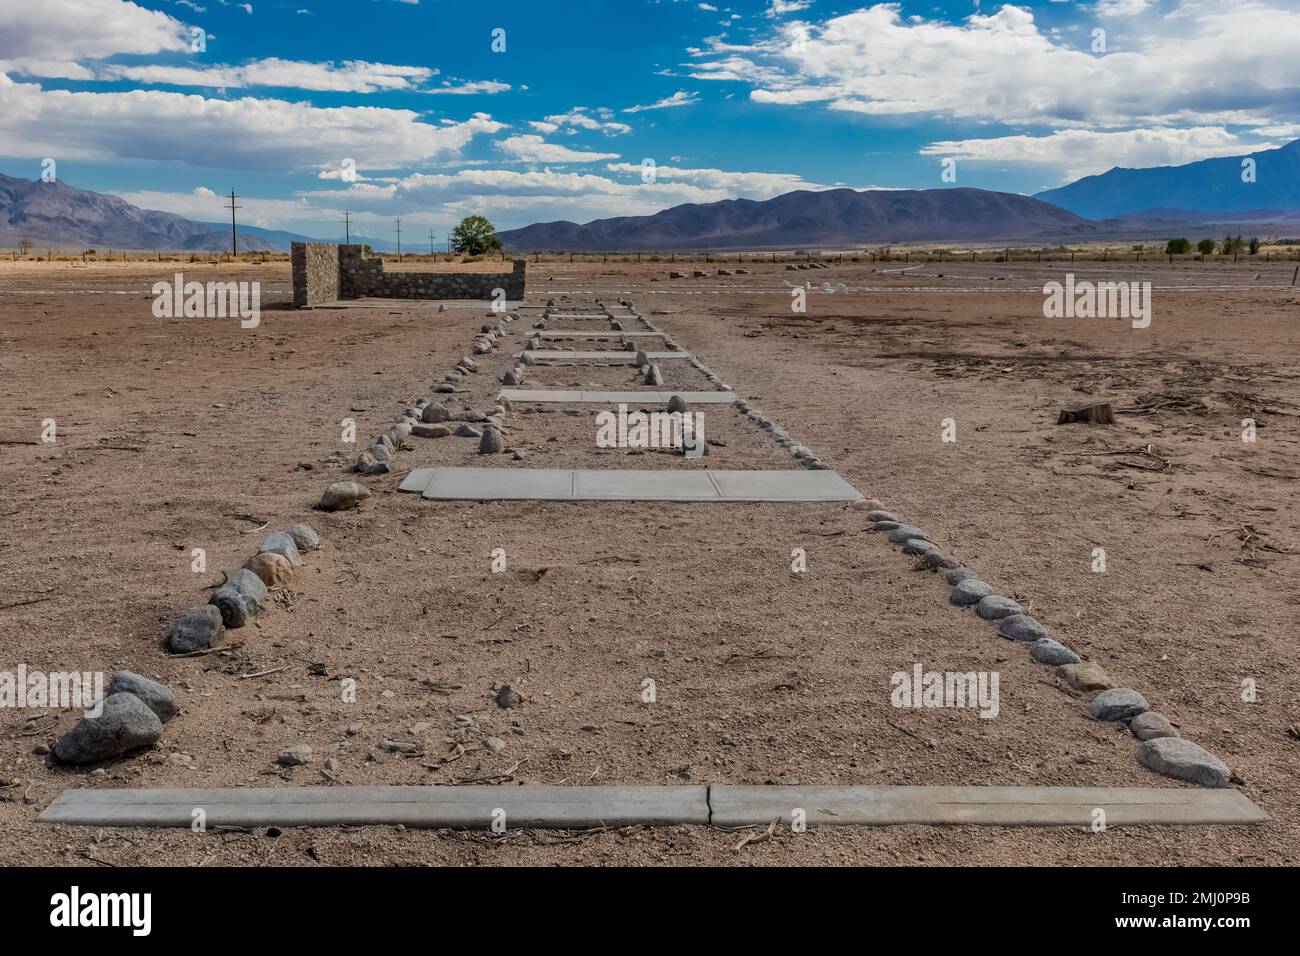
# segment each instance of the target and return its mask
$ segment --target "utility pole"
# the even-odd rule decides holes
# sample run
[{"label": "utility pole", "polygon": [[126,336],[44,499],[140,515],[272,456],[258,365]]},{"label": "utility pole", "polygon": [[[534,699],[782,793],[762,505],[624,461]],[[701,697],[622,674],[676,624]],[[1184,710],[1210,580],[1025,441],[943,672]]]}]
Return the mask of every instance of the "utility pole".
[{"label": "utility pole", "polygon": [[350,244],[350,213],[345,210],[345,244]]},{"label": "utility pole", "polygon": [[430,253],[431,257],[435,257],[436,255],[434,247],[434,234],[433,230],[429,230],[429,235]]},{"label": "utility pole", "polygon": [[229,207],[231,211],[232,235],[232,258],[237,256],[237,244],[236,221],[235,209],[243,207],[237,206],[235,202],[237,197],[233,187],[230,194],[230,203]]},{"label": "utility pole", "polygon": [[397,252],[400,264],[402,260],[400,241],[401,230],[400,229],[400,218],[394,220],[396,225],[396,234]]}]

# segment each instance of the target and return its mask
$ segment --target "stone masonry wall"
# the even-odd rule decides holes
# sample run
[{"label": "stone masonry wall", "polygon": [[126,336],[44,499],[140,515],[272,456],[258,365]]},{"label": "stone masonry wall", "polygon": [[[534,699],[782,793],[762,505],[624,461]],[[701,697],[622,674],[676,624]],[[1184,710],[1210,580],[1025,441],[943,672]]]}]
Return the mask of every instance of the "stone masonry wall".
[{"label": "stone masonry wall", "polygon": [[293,242],[291,252],[294,305],[299,308],[337,301],[340,297],[339,247],[331,244],[310,244]]}]

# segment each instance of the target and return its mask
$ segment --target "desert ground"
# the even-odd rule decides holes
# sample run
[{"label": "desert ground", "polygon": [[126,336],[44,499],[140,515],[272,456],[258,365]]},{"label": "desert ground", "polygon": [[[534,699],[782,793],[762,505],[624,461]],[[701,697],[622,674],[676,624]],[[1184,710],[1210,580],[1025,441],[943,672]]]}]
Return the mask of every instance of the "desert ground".
[{"label": "desert ground", "polygon": [[[1239,788],[1273,818],[1264,826],[1183,828],[818,827],[743,843],[746,833],[689,827],[487,833],[381,827],[207,832],[45,826],[36,815],[65,788],[461,784],[928,784],[1183,787],[1138,765],[1127,729],[1090,719],[1081,696],[971,613],[948,605],[943,580],[914,566],[849,504],[435,503],[396,490],[410,469],[438,464],[514,467],[794,467],[788,454],[731,407],[707,408],[710,456],[699,461],[595,447],[591,407],[509,411],[509,454],[483,461],[471,439],[412,439],[358,511],[314,512],[325,485],[343,479],[361,446],[343,442],[340,421],[355,418],[360,442],[381,432],[450,370],[489,315],[482,306],[409,303],[293,311],[288,264],[0,262],[0,669],[130,670],[171,684],[183,705],[154,750],[97,766],[61,767],[46,753],[76,714],[0,711],[0,863],[92,865],[532,864],[1283,865],[1300,857],[1297,799],[1300,601],[1300,294],[1290,261],[1233,263],[849,263],[811,272],[747,261],[749,275],[668,279],[668,263],[530,262],[525,317],[468,382],[465,407],[490,407],[538,306],[624,298],[861,490],[930,535],[1233,768]],[[250,556],[265,533],[305,520],[324,540],[264,614],[211,655],[174,658],[159,645],[169,623]],[[1044,319],[1042,286],[1070,269],[1080,278],[1151,281],[1154,316],[1148,329],[1115,319]],[[179,268],[191,279],[261,280],[264,314],[254,330],[233,319],[154,318],[150,286]],[[892,708],[889,676],[918,662],[928,669],[1001,673],[1001,713]],[[636,387],[627,368],[539,366],[526,387]],[[1109,400],[1115,425],[1055,424],[1061,408]],[[695,369],[664,363],[669,389],[708,388]],[[287,770],[274,758],[297,743],[313,747],[314,762]],[[493,694],[508,681],[524,696],[520,707],[499,709]],[[806,313],[791,312],[792,285],[808,280]],[[807,572],[791,573],[792,549],[806,549]],[[192,548],[207,550],[207,572],[191,571]],[[341,700],[341,679],[357,681],[357,702]],[[491,573],[493,549],[507,553],[507,571]],[[643,679],[656,681],[657,702],[642,703]],[[47,418],[57,421],[57,442],[39,440]],[[1106,549],[1106,573],[1092,571],[1094,548]],[[1241,440],[1245,418],[1257,421],[1257,441]]]}]

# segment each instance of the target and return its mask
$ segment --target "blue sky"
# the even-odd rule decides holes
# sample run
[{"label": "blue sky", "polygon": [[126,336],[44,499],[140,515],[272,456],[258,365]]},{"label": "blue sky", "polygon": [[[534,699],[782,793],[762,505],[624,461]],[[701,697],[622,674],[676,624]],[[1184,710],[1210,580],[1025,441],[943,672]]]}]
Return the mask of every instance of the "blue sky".
[{"label": "blue sky", "polygon": [[[1300,7],[1294,0],[1138,0],[846,3],[817,0],[738,0],[730,3],[677,0],[273,0],[0,0],[0,172],[36,179],[43,157],[55,158],[60,179],[200,220],[223,219],[221,192],[238,189],[247,223],[323,236],[339,235],[345,208],[368,234],[388,237],[398,216],[407,241],[439,237],[467,213],[486,213],[501,229],[539,221],[642,214],[679,203],[774,196],[792,189],[981,187],[1029,194],[1112,167],[1175,164],[1284,144],[1300,135]],[[941,180],[944,159],[955,161],[955,182]]]}]

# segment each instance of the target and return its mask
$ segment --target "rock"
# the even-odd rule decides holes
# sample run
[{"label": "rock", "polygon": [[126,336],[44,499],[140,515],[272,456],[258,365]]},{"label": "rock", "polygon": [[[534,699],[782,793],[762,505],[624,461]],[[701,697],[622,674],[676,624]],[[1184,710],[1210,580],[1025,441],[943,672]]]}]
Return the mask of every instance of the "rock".
[{"label": "rock", "polygon": [[644,350],[636,352],[635,363],[638,367],[643,367],[650,364],[648,355]]},{"label": "rock", "polygon": [[500,454],[504,449],[504,443],[500,432],[497,428],[488,426],[484,428],[478,449],[480,454]]},{"label": "rock", "polygon": [[872,510],[867,513],[867,518],[873,522],[886,521],[894,522],[898,524],[899,520],[894,514],[888,511],[876,509],[878,510]]},{"label": "rock", "polygon": [[479,371],[479,367],[475,361],[467,356],[463,356],[458,363],[458,367],[463,368],[470,372],[475,373]]},{"label": "rock", "polygon": [[1097,720],[1110,722],[1127,721],[1149,710],[1149,703],[1137,692],[1128,688],[1113,688],[1101,692],[1089,705],[1089,712]]},{"label": "rock", "polygon": [[949,603],[958,606],[967,606],[976,605],[984,598],[992,594],[992,589],[990,585],[976,578],[972,577],[963,580],[953,587],[949,596]]},{"label": "rock", "polygon": [[424,423],[436,423],[448,420],[450,416],[450,412],[443,404],[434,402],[424,407],[420,417]]},{"label": "rock", "polygon": [[[381,444],[376,444],[365,451],[372,463],[390,463],[395,454],[392,446]],[[366,467],[364,472],[369,472],[370,468]]]},{"label": "rock", "polygon": [[1144,741],[1161,738],[1175,738],[1181,736],[1163,714],[1153,711],[1147,711],[1132,718],[1129,723],[1129,730],[1137,739]]},{"label": "rock", "polygon": [[872,526],[870,530],[877,533],[891,532],[903,526],[899,522],[889,521],[877,521]]},{"label": "rock", "polygon": [[1114,686],[1110,678],[1100,666],[1091,662],[1081,662],[1058,667],[1056,673],[1071,686],[1080,691],[1097,691],[1110,689]]},{"label": "rock", "polygon": [[914,555],[923,555],[938,550],[938,546],[927,540],[922,538],[911,538],[904,543],[903,550],[905,554]]},{"label": "rock", "polygon": [[357,473],[364,474],[377,463],[370,451],[364,451],[359,453],[351,469],[353,471]]},{"label": "rock", "polygon": [[129,671],[114,672],[104,692],[106,698],[119,693],[130,693],[142,701],[158,718],[164,724],[179,712],[179,708],[175,702],[173,691],[167,685],[144,677]]},{"label": "rock", "polygon": [[688,411],[688,406],[684,399],[679,395],[673,394],[670,398],[666,406],[669,413],[684,413]]},{"label": "rock", "polygon": [[1050,638],[1044,637],[1030,644],[1031,655],[1035,661],[1049,665],[1063,665],[1080,663],[1080,659],[1076,653],[1069,648]]},{"label": "rock", "polygon": [[235,629],[247,625],[260,610],[261,606],[267,595],[266,586],[255,573],[247,569],[240,569],[229,576],[227,582],[212,594],[208,602],[220,611],[225,628]]},{"label": "rock", "polygon": [[518,706],[522,701],[522,697],[511,683],[506,683],[499,690],[496,695],[495,699],[497,706],[504,709]]},{"label": "rock", "polygon": [[496,754],[500,753],[505,749],[506,745],[505,741],[497,737],[489,736],[482,739],[483,747],[491,753]]},{"label": "rock", "polygon": [[917,567],[923,570],[955,569],[960,567],[960,562],[955,557],[936,548],[932,550],[921,553],[917,561]]},{"label": "rock", "polygon": [[66,763],[81,764],[111,759],[154,744],[162,735],[162,724],[153,710],[134,694],[122,692],[106,696],[101,715],[83,718],[54,745],[53,751],[56,758]]},{"label": "rock", "polygon": [[899,544],[905,543],[908,539],[918,538],[928,540],[928,535],[920,529],[913,526],[903,524],[894,528],[889,535],[888,539],[890,543]]},{"label": "rock", "polygon": [[368,488],[355,482],[335,482],[328,486],[317,506],[318,510],[331,511],[349,510],[359,506],[360,502],[369,497],[371,493]]},{"label": "rock", "polygon": [[1047,629],[1037,620],[1022,613],[1018,612],[1000,618],[999,635],[1013,640],[1034,642],[1048,637]]},{"label": "rock", "polygon": [[172,653],[188,653],[207,649],[220,644],[224,638],[224,626],[220,610],[215,605],[207,604],[202,606],[188,609],[173,623],[165,639],[165,647]]},{"label": "rock", "polygon": [[1163,775],[1208,787],[1220,788],[1229,787],[1231,780],[1231,771],[1221,760],[1200,746],[1180,737],[1162,737],[1144,741],[1138,745],[1136,755],[1139,762],[1150,769]]},{"label": "rock", "polygon": [[285,767],[291,767],[304,765],[310,762],[313,756],[312,748],[306,744],[298,744],[282,750],[276,759],[276,763]]},{"label": "rock", "polygon": [[378,461],[365,470],[365,474],[369,476],[383,475],[389,473],[391,469],[390,463],[384,461]]},{"label": "rock", "polygon": [[299,523],[290,527],[287,532],[293,539],[300,552],[311,551],[319,549],[321,540],[317,532],[305,523]]},{"label": "rock", "polygon": [[645,384],[658,387],[663,385],[664,380],[658,365],[652,364],[647,367],[645,375]]},{"label": "rock", "polygon": [[302,566],[303,561],[298,551],[296,543],[291,535],[282,531],[267,536],[262,543],[261,551],[279,554],[286,558],[293,567]]},{"label": "rock", "polygon": [[522,376],[512,370],[505,373],[503,377],[503,384],[510,386],[517,386],[522,384]]},{"label": "rock", "polygon": [[285,586],[292,577],[295,570],[286,557],[280,554],[272,552],[261,552],[245,563],[244,568],[256,574],[268,588]]},{"label": "rock", "polygon": [[976,578],[976,573],[966,567],[959,567],[948,571],[945,577],[947,583],[954,586],[963,581]]},{"label": "rock", "polygon": [[459,437],[480,438],[483,432],[467,423],[464,423],[459,426],[453,434]]},{"label": "rock", "polygon": [[995,621],[1014,615],[1023,615],[1023,609],[1015,600],[999,595],[988,595],[980,600],[976,608],[976,614],[984,620]]},{"label": "rock", "polygon": [[437,438],[450,436],[451,432],[447,426],[439,424],[434,425],[424,424],[414,426],[412,433],[414,436],[424,438]]},{"label": "rock", "polygon": [[455,392],[455,386],[448,383],[441,383],[434,386],[432,390],[434,393],[441,394],[451,393]]}]

